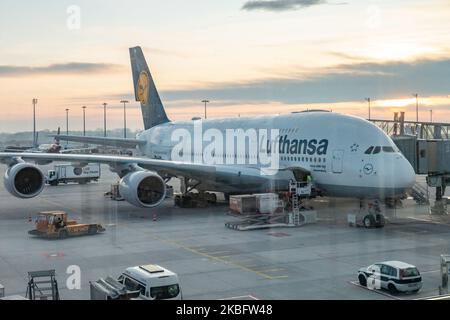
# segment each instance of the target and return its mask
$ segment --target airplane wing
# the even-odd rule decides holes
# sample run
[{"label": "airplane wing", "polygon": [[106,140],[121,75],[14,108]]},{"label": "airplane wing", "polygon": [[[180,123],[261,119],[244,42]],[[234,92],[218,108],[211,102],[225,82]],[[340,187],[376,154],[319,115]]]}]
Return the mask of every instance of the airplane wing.
[{"label": "airplane wing", "polygon": [[137,165],[145,169],[155,171],[161,174],[168,174],[172,176],[183,176],[192,178],[210,177],[216,175],[216,166],[210,165],[180,162],[146,158],[121,156],[98,155],[62,154],[38,153],[14,153],[0,152],[0,162],[7,164],[15,163],[16,157],[28,162],[34,162],[38,164],[46,164],[55,161],[60,161],[71,162],[83,166],[89,163],[102,163],[107,164],[113,167],[118,166]]},{"label": "airplane wing", "polygon": [[130,139],[121,138],[101,137],[83,136],[61,135],[52,136],[59,140],[69,141],[82,143],[103,145],[126,148],[134,148],[138,145],[146,145],[146,140]]},{"label": "airplane wing", "polygon": [[89,163],[102,163],[110,165],[112,167],[120,167],[126,169],[128,165],[132,171],[133,166],[136,165],[145,169],[158,172],[160,175],[179,176],[196,179],[215,179],[220,180],[226,177],[250,178],[253,183],[263,183],[273,179],[277,179],[272,170],[262,170],[259,168],[252,168],[240,166],[214,165],[192,163],[136,157],[101,155],[79,154],[37,153],[18,153],[0,152],[0,162],[9,165],[15,164],[18,159],[39,164],[47,164],[56,161],[70,162],[81,166],[85,166]]}]

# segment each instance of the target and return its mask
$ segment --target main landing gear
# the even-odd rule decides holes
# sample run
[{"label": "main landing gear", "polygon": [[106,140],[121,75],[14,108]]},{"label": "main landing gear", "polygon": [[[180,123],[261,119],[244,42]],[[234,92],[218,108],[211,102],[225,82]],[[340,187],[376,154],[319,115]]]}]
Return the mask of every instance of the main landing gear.
[{"label": "main landing gear", "polygon": [[175,205],[181,208],[194,208],[198,207],[203,208],[216,203],[217,201],[217,195],[214,193],[206,192],[202,191],[194,192],[193,191],[201,182],[190,179],[184,178],[180,178],[180,187],[181,193],[175,195],[174,199]]},{"label": "main landing gear", "polygon": [[185,194],[178,194],[174,196],[175,206],[182,208],[193,208],[198,207],[203,208],[216,203],[217,202],[217,198],[216,194],[207,192],[189,192]]}]

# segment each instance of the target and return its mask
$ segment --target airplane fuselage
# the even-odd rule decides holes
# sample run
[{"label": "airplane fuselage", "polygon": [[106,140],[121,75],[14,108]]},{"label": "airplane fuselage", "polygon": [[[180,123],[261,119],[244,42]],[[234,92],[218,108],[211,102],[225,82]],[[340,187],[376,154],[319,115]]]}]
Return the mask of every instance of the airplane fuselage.
[{"label": "airplane fuselage", "polygon": [[[191,148],[186,148],[175,155],[182,155],[185,162],[205,161],[207,155],[211,156],[211,145],[213,141],[208,132],[224,136],[223,147],[213,149],[215,165],[227,167],[231,170],[238,170],[236,176],[216,177],[201,180],[198,188],[211,191],[242,192],[276,191],[286,189],[289,179],[297,179],[296,170],[300,175],[309,172],[315,185],[327,196],[371,198],[381,198],[401,195],[412,186],[415,180],[414,170],[389,137],[375,125],[361,118],[328,112],[304,112],[284,115],[211,120],[201,121],[201,132],[198,128],[198,122],[192,121],[169,122],[154,127],[139,134],[137,139],[144,139],[149,142],[139,151],[151,158],[175,161],[173,151],[180,142],[175,138],[180,130],[189,133],[192,140]],[[251,181],[252,170],[264,168],[259,159],[252,151],[251,142],[255,143],[260,148],[273,154],[277,151],[277,164],[280,170],[268,183],[261,184],[258,179]],[[257,136],[246,135],[247,142],[243,150],[238,148],[236,141],[234,148],[227,148],[227,131],[240,129],[246,133],[256,130]],[[268,134],[275,129],[279,134],[269,142]],[[201,147],[195,147],[195,139],[202,134]],[[259,132],[268,132],[267,136],[261,136]],[[241,174],[247,178],[240,179]]]}]

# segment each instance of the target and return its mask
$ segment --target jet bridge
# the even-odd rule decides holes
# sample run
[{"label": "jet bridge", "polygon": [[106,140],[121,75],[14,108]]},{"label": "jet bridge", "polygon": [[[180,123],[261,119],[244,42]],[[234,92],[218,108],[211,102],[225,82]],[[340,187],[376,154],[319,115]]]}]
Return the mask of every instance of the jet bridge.
[{"label": "jet bridge", "polygon": [[[450,184],[450,123],[409,121],[405,120],[405,112],[394,112],[394,120],[368,119],[390,136],[414,168],[416,174],[427,175],[427,185],[436,189],[436,200],[435,204],[431,209],[431,213],[440,214],[447,214],[446,207],[446,202],[442,198],[445,192],[446,186]],[[429,194],[427,189],[416,183],[411,193],[418,204],[429,204]]]},{"label": "jet bridge", "polygon": [[387,134],[391,136],[395,136],[412,135],[424,140],[437,139],[450,139],[450,123],[430,122],[421,122],[411,121],[405,120],[405,112],[394,112],[394,120],[368,119],[373,123],[381,129]]},{"label": "jet bridge", "polygon": [[[445,193],[446,186],[450,185],[450,140],[446,139],[420,139],[413,135],[399,135],[391,137],[406,158],[408,159],[417,174],[423,175],[427,175],[426,181],[428,186],[436,189],[436,201],[434,207],[431,208],[431,213],[436,214],[447,214],[446,203],[442,198]],[[420,185],[413,186],[413,194],[418,202],[424,200],[426,191],[420,189]]]}]

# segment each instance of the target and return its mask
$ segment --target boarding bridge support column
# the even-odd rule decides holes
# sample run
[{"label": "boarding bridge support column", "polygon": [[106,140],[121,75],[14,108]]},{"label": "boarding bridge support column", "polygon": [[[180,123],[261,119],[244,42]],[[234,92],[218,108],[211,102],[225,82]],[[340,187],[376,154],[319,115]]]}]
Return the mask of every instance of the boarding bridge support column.
[{"label": "boarding bridge support column", "polygon": [[430,206],[430,214],[435,215],[448,215],[447,206],[447,199],[442,197],[445,193],[446,186],[448,178],[446,175],[439,175],[435,176],[430,176],[426,177],[428,186],[436,188],[436,194],[434,206]]},{"label": "boarding bridge support column", "polygon": [[441,272],[441,284],[439,287],[439,294],[441,295],[445,295],[449,293],[448,288],[448,283],[450,271],[450,255],[441,255],[441,264],[440,268]]}]

